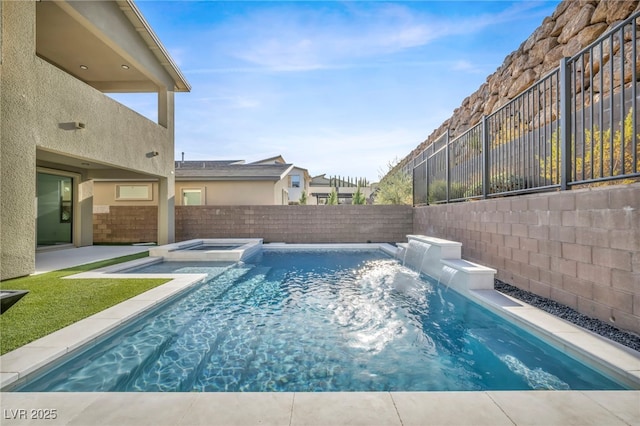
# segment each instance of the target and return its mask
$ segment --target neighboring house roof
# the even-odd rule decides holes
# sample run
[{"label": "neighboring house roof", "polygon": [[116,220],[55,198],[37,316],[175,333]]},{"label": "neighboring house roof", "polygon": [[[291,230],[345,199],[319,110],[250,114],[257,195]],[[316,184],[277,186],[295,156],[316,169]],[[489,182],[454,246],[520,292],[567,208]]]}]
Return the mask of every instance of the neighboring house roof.
[{"label": "neighboring house roof", "polygon": [[272,157],[250,163],[248,164],[275,164],[273,163],[280,164],[286,164],[286,162],[282,156],[280,155]]},{"label": "neighboring house roof", "polygon": [[203,160],[199,161],[175,161],[175,169],[208,169],[217,167],[225,165],[237,165],[244,164],[244,160]]},{"label": "neighboring house roof", "polygon": [[310,186],[329,186],[330,182],[329,178],[326,178],[324,174],[312,177],[310,184]]},{"label": "neighboring house roof", "polygon": [[261,180],[278,181],[284,178],[290,171],[293,168],[293,164],[221,164],[219,165],[212,165],[208,168],[190,169],[176,168],[176,181],[195,180],[234,181],[243,180]]}]

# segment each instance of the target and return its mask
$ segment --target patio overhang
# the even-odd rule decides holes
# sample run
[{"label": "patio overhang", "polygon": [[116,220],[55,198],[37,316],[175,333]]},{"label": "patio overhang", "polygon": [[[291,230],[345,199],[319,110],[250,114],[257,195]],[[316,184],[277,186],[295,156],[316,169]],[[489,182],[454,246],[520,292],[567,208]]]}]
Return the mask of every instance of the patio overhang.
[{"label": "patio overhang", "polygon": [[139,170],[124,167],[120,165],[112,164],[93,158],[87,158],[67,153],[58,152],[52,151],[38,147],[36,151],[36,162],[38,167],[54,169],[77,173],[83,176],[83,180],[95,179],[108,180],[112,179],[123,180],[158,179],[163,176],[158,176],[142,172]]},{"label": "patio overhang", "polygon": [[119,0],[99,3],[78,1],[47,1],[36,2],[36,53],[42,58],[104,93],[149,92],[157,92],[162,88],[176,92],[189,92],[191,87],[138,9],[131,0]]}]

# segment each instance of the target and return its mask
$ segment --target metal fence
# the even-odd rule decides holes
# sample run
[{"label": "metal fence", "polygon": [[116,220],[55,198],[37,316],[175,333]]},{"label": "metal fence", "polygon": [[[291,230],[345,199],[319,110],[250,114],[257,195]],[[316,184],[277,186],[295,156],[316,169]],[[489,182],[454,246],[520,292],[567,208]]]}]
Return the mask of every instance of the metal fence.
[{"label": "metal fence", "polygon": [[612,181],[625,182],[640,179],[640,136],[637,125],[639,116],[637,111],[639,71],[637,26],[640,13],[636,13],[572,57],[563,59],[558,67],[508,103],[456,138],[450,139],[448,131],[408,162],[405,171],[413,171],[414,205],[450,202],[547,190],[568,189],[577,185],[597,185]]}]

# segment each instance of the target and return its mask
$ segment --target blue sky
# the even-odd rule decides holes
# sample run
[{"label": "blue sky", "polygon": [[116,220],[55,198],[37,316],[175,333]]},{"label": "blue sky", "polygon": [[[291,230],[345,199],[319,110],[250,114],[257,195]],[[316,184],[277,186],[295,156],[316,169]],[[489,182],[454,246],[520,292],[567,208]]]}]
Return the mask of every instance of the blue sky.
[{"label": "blue sky", "polygon": [[[541,23],[544,18],[552,14],[559,1],[422,1],[400,2],[364,1],[330,2],[232,1],[138,1],[137,5],[192,86],[192,92],[176,94],[176,160],[184,151],[186,160],[211,159],[245,159],[249,162],[281,154],[288,162],[308,169],[312,176],[320,174],[363,177],[376,182],[389,162],[403,157],[424,140],[462,104]],[[155,108],[142,98],[130,98],[122,96],[121,100],[148,116],[155,118]]]}]

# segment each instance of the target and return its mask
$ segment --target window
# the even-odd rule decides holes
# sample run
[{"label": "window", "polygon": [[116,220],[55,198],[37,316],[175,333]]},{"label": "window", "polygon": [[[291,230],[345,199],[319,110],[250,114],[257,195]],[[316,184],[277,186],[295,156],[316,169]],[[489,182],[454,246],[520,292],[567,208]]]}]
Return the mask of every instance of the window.
[{"label": "window", "polygon": [[152,200],[151,183],[147,184],[123,185],[116,185],[116,200],[122,201],[141,200]]},{"label": "window", "polygon": [[202,189],[182,189],[182,195],[183,205],[203,205]]},{"label": "window", "polygon": [[300,176],[298,175],[291,175],[290,178],[290,187],[296,188],[300,188]]}]

